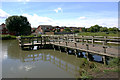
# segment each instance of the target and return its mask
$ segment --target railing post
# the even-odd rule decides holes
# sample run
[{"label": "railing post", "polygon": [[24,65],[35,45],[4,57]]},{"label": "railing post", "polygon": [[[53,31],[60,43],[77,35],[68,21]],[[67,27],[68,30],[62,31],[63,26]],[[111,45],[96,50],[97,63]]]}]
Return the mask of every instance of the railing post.
[{"label": "railing post", "polygon": [[94,48],[94,36],[92,36],[92,44]]},{"label": "railing post", "polygon": [[44,38],[44,44],[46,44],[46,35]]},{"label": "railing post", "polygon": [[58,39],[59,43],[60,45],[60,35]]},{"label": "railing post", "polygon": [[39,42],[39,38],[37,36],[37,44]]},{"label": "railing post", "polygon": [[77,43],[75,41],[74,45],[75,43],[75,47],[77,47]]},{"label": "railing post", "polygon": [[29,43],[31,43],[31,38],[29,38]]},{"label": "railing post", "polygon": [[32,36],[32,45],[34,45],[34,40]]},{"label": "railing post", "polygon": [[84,36],[82,36],[82,45],[84,45]]},{"label": "railing post", "polygon": [[24,42],[22,38],[21,39],[21,46],[24,46]]},{"label": "railing post", "polygon": [[88,39],[86,39],[86,44],[88,44]]},{"label": "railing post", "polygon": [[55,43],[55,37],[53,35],[53,43]]},{"label": "railing post", "polygon": [[41,37],[41,47],[42,45],[42,35]]},{"label": "railing post", "polygon": [[106,53],[106,48],[108,47],[104,46],[103,45],[104,53]]},{"label": "railing post", "polygon": [[103,46],[104,45],[108,44],[107,43],[107,36],[104,36]]},{"label": "railing post", "polygon": [[87,50],[89,50],[89,46],[90,45],[86,44]]}]

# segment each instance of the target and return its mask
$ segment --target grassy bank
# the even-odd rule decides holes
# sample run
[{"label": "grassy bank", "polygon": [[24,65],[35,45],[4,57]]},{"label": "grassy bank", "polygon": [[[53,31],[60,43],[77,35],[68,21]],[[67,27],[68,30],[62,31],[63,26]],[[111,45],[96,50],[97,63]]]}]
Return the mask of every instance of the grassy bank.
[{"label": "grassy bank", "polygon": [[0,35],[0,36],[2,39],[3,40],[15,39],[16,39],[16,36],[10,35]]},{"label": "grassy bank", "polygon": [[[17,36],[11,35],[0,35],[0,38],[1,36],[2,40],[6,40],[15,39],[17,38]],[[30,35],[26,36],[22,35],[19,37],[34,37],[34,35]],[[40,37],[42,35],[37,36]]]},{"label": "grassy bank", "polygon": [[106,65],[94,62],[90,62],[85,59],[80,66],[80,70],[81,68],[80,73],[80,78],[118,78],[118,72],[120,72],[119,65],[120,67],[120,58],[113,58],[112,60],[111,58],[108,65]]},{"label": "grassy bank", "polygon": [[120,33],[120,32],[112,33],[113,32],[108,33],[104,32],[99,32],[95,33],[91,32],[82,32],[77,34],[80,36],[111,36],[118,37],[118,36]]}]

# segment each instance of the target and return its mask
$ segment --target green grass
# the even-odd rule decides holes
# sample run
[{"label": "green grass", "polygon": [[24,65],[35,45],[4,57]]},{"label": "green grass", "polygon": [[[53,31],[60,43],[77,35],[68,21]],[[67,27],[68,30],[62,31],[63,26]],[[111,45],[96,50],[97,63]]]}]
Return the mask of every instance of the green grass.
[{"label": "green grass", "polygon": [[85,79],[87,78],[92,79],[90,78],[94,78],[98,75],[95,75],[100,73],[100,75],[104,73],[107,74],[105,73],[116,72],[116,73],[120,72],[120,69],[117,67],[120,66],[120,58],[112,58],[109,60],[109,64],[107,65],[106,65],[99,63],[95,62],[87,61],[87,59],[83,59],[82,63],[81,61],[80,69],[79,74],[80,72],[80,78],[85,78]]},{"label": "green grass", "polygon": [[80,32],[82,33],[78,33],[78,35],[83,36],[111,36],[118,37],[118,34],[120,34],[120,32],[112,33],[111,31],[108,35],[106,32],[99,32],[95,33],[91,32]]},{"label": "green grass", "polygon": [[0,35],[0,36],[3,40],[12,39],[16,39],[16,36],[10,35]]},{"label": "green grass", "polygon": [[120,66],[120,58],[113,58],[109,60],[109,64],[108,67]]}]

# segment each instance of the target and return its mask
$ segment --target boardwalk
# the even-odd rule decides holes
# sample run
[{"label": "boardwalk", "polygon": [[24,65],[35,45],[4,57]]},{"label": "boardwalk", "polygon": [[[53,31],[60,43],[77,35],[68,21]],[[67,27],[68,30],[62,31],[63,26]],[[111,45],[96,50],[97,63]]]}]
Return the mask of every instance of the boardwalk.
[{"label": "boardwalk", "polygon": [[[115,39],[99,38],[84,38],[86,37],[82,38],[80,37],[78,38],[74,36],[73,37],[69,36],[70,37],[66,36],[68,37],[64,36],[44,36],[40,37],[36,37],[32,38],[25,37],[27,38],[23,37],[25,38],[19,38],[19,43],[21,44],[19,44],[22,48],[27,47],[33,48],[34,46],[38,46],[38,48],[40,48],[44,46],[45,45],[51,45],[54,50],[55,50],[56,46],[61,52],[63,48],[65,52],[68,53],[68,50],[73,50],[74,54],[77,55],[79,54],[77,52],[79,51],[86,52],[87,57],[88,55],[88,59],[89,61],[89,57],[91,54],[95,54],[98,55],[103,56],[103,60],[104,64],[106,62],[106,58],[107,56],[110,57],[120,57],[119,52],[120,50],[117,48],[108,47],[107,45],[106,45],[108,41],[117,42],[119,43],[120,42],[119,39]],[[103,45],[99,45],[99,46],[95,44],[94,45],[95,40],[98,40],[103,42]],[[89,43],[90,42],[92,43]]]}]

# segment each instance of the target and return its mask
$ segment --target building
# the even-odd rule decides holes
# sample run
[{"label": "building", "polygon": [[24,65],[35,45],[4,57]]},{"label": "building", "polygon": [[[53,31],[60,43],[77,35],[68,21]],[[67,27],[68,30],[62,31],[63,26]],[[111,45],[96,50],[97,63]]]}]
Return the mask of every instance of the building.
[{"label": "building", "polygon": [[5,35],[10,34],[11,35],[15,35],[15,33],[9,32],[4,23],[3,22],[0,26],[0,34]]},{"label": "building", "polygon": [[0,34],[9,34],[8,29],[6,27],[4,23],[3,22],[0,26]]},{"label": "building", "polygon": [[48,32],[52,32],[53,31],[53,27],[50,25],[39,25],[35,32],[37,35],[42,34],[44,34]]}]

